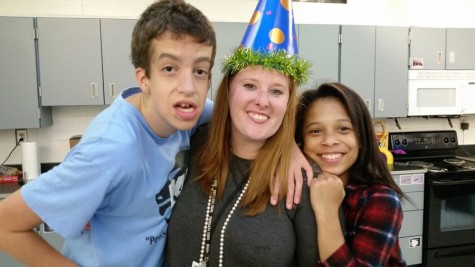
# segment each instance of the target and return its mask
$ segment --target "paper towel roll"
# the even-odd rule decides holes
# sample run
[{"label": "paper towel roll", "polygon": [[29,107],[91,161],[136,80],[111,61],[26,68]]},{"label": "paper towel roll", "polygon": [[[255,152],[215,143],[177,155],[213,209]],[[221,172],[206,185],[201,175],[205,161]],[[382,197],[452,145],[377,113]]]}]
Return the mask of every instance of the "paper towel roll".
[{"label": "paper towel roll", "polygon": [[36,142],[21,142],[22,158],[22,167],[23,177],[26,182],[30,181],[36,178],[40,173],[40,167],[38,150],[38,146]]}]

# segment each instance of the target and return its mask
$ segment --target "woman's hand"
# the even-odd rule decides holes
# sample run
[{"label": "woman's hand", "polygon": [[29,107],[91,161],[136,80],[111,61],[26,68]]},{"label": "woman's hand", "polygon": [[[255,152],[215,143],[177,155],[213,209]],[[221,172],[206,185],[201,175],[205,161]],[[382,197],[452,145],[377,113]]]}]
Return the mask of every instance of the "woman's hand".
[{"label": "woman's hand", "polygon": [[[289,167],[288,186],[286,201],[286,209],[292,209],[294,204],[299,204],[301,197],[303,181],[302,169],[305,171],[307,179],[307,183],[309,187],[313,177],[313,171],[311,166],[300,149],[294,141],[292,148],[291,159]],[[277,174],[274,187],[271,197],[271,205],[276,205],[277,204],[280,188],[280,178]]]}]

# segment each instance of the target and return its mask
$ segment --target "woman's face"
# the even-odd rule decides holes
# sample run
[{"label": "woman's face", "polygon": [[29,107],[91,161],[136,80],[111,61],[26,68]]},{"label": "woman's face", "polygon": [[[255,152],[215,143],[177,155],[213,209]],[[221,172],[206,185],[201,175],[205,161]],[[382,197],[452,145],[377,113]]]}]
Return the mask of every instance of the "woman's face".
[{"label": "woman's face", "polygon": [[282,123],[287,107],[290,95],[290,79],[286,76],[277,71],[260,67],[247,67],[242,70],[233,77],[230,83],[229,100],[229,106],[230,110],[233,151],[238,156],[249,159],[254,159],[259,150],[269,137],[273,136],[277,131]]},{"label": "woman's face", "polygon": [[355,162],[358,156],[359,148],[357,140],[353,126],[349,116],[344,106],[337,98],[331,97],[325,97],[317,100],[313,102],[306,114],[304,121],[303,129],[304,153],[317,162],[322,171],[328,172],[338,176],[347,184],[349,177],[348,171]]}]

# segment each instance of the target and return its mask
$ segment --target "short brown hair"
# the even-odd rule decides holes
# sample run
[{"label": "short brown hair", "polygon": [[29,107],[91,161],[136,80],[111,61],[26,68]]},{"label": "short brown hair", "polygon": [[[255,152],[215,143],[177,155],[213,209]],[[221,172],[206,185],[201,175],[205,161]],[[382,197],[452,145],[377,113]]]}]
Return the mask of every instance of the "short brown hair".
[{"label": "short brown hair", "polygon": [[207,44],[213,47],[211,61],[211,69],[213,65],[216,52],[216,39],[214,30],[211,24],[205,15],[200,10],[189,4],[181,0],[160,0],[149,6],[142,14],[135,26],[132,34],[131,51],[131,57],[133,65],[137,68],[143,68],[147,77],[150,77],[150,62],[151,56],[154,52],[151,46],[153,39],[157,38],[166,32],[170,32],[177,40],[185,36],[190,36],[196,40],[199,44]]}]

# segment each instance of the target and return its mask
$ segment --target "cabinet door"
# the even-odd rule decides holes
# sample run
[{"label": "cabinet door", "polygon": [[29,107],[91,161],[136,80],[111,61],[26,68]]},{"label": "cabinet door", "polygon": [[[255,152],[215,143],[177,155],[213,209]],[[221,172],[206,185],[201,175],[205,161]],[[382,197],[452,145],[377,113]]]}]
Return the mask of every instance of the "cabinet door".
[{"label": "cabinet door", "polygon": [[315,88],[320,84],[327,81],[338,81],[339,59],[339,43],[340,25],[324,25],[298,24],[298,35],[299,55],[304,59],[309,60],[312,64],[310,71],[310,81],[306,84],[302,85],[300,89],[303,91],[310,88]]},{"label": "cabinet door", "polygon": [[223,62],[226,56],[231,55],[235,48],[239,46],[241,42],[248,25],[248,23],[215,22],[214,21],[213,26],[216,34],[217,46],[215,61],[212,71],[212,76],[211,89],[209,90],[208,97],[213,99],[217,91],[218,87],[223,75],[221,71]]},{"label": "cabinet door", "polygon": [[341,82],[359,93],[359,94],[365,102],[371,114],[373,114],[374,93],[375,57],[375,26],[347,25],[342,25],[341,32],[341,62],[340,68]]},{"label": "cabinet door", "polygon": [[38,41],[39,49],[40,84],[42,93],[42,103],[47,106],[70,105],[104,105],[100,35],[100,24],[99,19],[71,18],[38,18],[38,25],[39,37]]},{"label": "cabinet door", "polygon": [[0,17],[0,129],[31,128],[37,128],[51,125],[52,121],[51,108],[41,108],[38,90],[34,32],[34,18],[6,17]]},{"label": "cabinet door", "polygon": [[122,90],[130,87],[137,86],[137,83],[135,79],[135,69],[131,61],[131,47],[132,31],[137,20],[117,19],[101,19],[101,28],[102,50],[103,68],[104,92],[105,104],[111,104],[114,99]]},{"label": "cabinet door", "polygon": [[376,45],[375,68],[375,80],[374,117],[378,118],[385,117],[407,117],[407,109],[408,85],[407,81],[408,75],[408,64],[407,60],[408,50],[408,27],[400,27],[378,26],[376,29]]},{"label": "cabinet door", "polygon": [[471,69],[475,69],[475,28],[447,28],[447,42],[446,69],[457,70]]},{"label": "cabinet door", "polygon": [[410,64],[411,68],[419,68],[435,70],[441,70],[445,69],[446,33],[446,28],[435,28],[411,27],[410,29],[411,36],[410,47],[410,63],[415,60],[422,61],[422,66],[418,65]]}]

